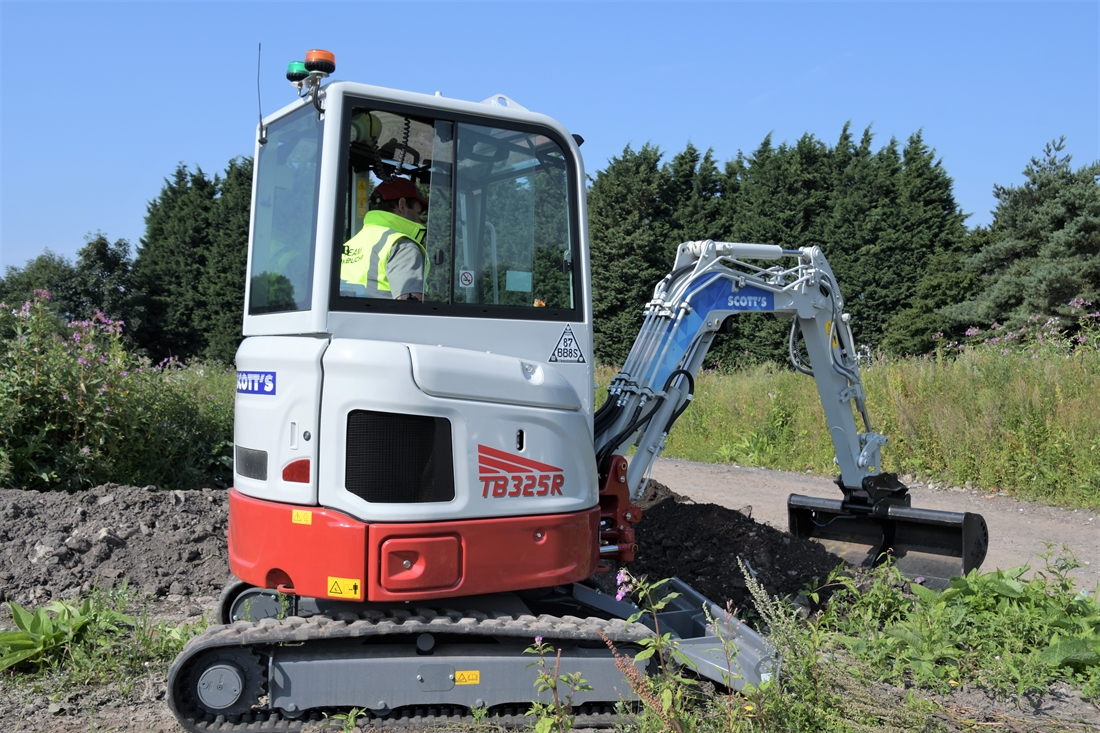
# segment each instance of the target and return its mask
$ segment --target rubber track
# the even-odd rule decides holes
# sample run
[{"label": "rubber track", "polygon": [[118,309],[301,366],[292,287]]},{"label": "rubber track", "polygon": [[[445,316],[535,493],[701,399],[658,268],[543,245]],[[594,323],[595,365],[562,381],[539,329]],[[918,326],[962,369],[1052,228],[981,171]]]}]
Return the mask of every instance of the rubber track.
[{"label": "rubber track", "polygon": [[[219,648],[268,647],[324,640],[351,640],[377,636],[428,633],[534,639],[538,635],[545,640],[602,641],[600,631],[617,644],[636,642],[654,635],[651,629],[639,623],[628,624],[622,619],[579,618],[572,616],[490,614],[443,609],[418,608],[411,610],[397,609],[386,611],[366,610],[359,613],[343,612],[335,616],[291,617],[284,619],[267,618],[258,622],[240,621],[224,626],[213,626],[188,642],[169,670],[168,679],[169,706],[183,727],[193,733],[232,731],[301,731],[304,720],[284,718],[278,711],[260,711],[232,720],[203,716],[186,693],[178,688],[188,662],[206,651]],[[470,723],[474,720],[461,706],[417,706],[415,710],[399,710],[386,716],[370,718],[384,725],[419,726],[440,723]],[[581,706],[575,727],[603,727],[617,723],[610,704]],[[524,725],[532,722],[518,709],[513,713],[491,714],[488,721],[506,725]]]}]

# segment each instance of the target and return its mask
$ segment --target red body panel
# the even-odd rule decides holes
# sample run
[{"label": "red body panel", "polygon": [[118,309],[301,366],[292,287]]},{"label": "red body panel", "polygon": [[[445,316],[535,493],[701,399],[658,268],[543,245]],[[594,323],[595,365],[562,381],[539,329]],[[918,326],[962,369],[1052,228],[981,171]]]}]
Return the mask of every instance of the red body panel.
[{"label": "red body panel", "polygon": [[[231,488],[229,496],[229,562],[233,574],[251,584],[319,598],[404,601],[510,591],[571,583],[588,577],[597,570],[600,508],[568,514],[401,524],[365,523],[329,509],[277,503],[247,497]],[[349,583],[360,585],[367,593],[348,594]],[[332,588],[344,588],[343,593],[329,593]]]}]

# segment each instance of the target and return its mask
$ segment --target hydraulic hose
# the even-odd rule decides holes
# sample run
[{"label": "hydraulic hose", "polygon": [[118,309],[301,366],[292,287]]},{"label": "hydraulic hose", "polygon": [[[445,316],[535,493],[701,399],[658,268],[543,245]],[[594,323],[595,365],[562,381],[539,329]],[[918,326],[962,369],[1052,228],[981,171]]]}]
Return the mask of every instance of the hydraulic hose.
[{"label": "hydraulic hose", "polygon": [[613,450],[624,440],[649,421],[664,402],[665,396],[654,398],[652,408],[643,416],[637,418],[605,444],[597,454],[597,465],[602,471]]},{"label": "hydraulic hose", "polygon": [[812,369],[805,366],[802,361],[801,356],[797,348],[797,336],[800,331],[800,323],[799,319],[796,315],[793,320],[789,338],[789,355],[792,366],[798,371],[803,374],[813,377],[814,373]]},{"label": "hydraulic hose", "polygon": [[692,402],[694,395],[695,385],[693,376],[686,370],[680,369],[675,371],[671,374],[666,382],[665,389],[666,394],[674,378],[679,375],[684,376],[688,382],[688,391],[682,403],[670,418],[664,428],[664,432],[667,436],[675,422],[683,413]]}]

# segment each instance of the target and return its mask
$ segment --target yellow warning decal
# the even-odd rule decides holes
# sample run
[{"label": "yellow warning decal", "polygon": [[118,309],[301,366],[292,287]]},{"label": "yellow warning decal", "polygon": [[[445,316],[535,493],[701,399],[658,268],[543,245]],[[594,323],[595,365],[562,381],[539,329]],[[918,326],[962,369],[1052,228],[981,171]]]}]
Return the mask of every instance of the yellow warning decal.
[{"label": "yellow warning decal", "polygon": [[307,525],[312,525],[312,511],[304,510],[292,510],[292,523]]},{"label": "yellow warning decal", "polygon": [[327,581],[327,593],[330,597],[347,598],[361,600],[362,596],[362,587],[360,579],[343,578],[328,576]]},{"label": "yellow warning decal", "polygon": [[455,671],[455,681],[456,685],[475,685],[480,684],[480,672],[477,670],[467,670],[463,671]]}]

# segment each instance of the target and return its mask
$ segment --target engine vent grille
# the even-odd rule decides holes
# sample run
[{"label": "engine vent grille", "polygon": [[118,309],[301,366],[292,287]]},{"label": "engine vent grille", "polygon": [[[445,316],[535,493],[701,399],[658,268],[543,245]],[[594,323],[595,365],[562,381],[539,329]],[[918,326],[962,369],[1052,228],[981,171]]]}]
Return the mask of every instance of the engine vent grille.
[{"label": "engine vent grille", "polygon": [[262,481],[267,481],[268,452],[261,450],[250,449],[235,445],[235,452],[234,469],[236,473],[244,477]]},{"label": "engine vent grille", "polygon": [[452,501],[455,495],[450,421],[444,418],[356,410],[348,413],[346,453],[346,490],[369,502],[380,503],[416,503]]}]

